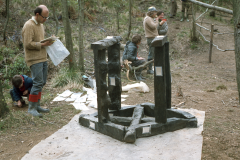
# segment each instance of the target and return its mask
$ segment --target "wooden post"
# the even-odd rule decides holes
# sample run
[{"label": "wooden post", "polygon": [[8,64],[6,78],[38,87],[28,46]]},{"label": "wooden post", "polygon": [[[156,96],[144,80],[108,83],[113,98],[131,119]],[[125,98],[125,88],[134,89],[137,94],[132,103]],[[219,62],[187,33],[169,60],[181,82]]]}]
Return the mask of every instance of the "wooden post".
[{"label": "wooden post", "polygon": [[209,56],[209,63],[211,63],[212,53],[213,39],[214,26],[212,23],[211,27],[210,38],[210,43]]},{"label": "wooden post", "polygon": [[165,75],[166,77],[165,60],[165,44],[167,40],[167,36],[157,36],[152,42],[151,44],[154,48],[155,46],[154,63],[154,92],[155,98],[154,96],[155,102],[155,109],[154,107],[155,121],[158,123],[166,123],[167,121],[167,115],[166,108],[167,110],[166,95],[166,80]]}]

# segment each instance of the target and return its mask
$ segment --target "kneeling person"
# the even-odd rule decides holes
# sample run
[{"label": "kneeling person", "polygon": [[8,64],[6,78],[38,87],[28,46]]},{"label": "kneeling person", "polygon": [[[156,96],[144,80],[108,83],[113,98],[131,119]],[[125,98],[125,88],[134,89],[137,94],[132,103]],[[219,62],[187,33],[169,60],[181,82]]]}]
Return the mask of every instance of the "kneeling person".
[{"label": "kneeling person", "polygon": [[19,107],[23,107],[21,106],[25,105],[25,101],[23,100],[22,96],[28,97],[32,87],[33,83],[32,79],[29,77],[25,75],[15,75],[12,79],[13,89],[10,90],[10,94],[12,98],[12,100],[17,102],[17,106]]},{"label": "kneeling person", "polygon": [[[125,60],[131,61],[133,63],[130,65],[137,67],[145,63],[147,61],[144,58],[140,57],[138,57],[138,51],[137,53],[138,47],[138,46],[141,42],[141,36],[139,35],[135,35],[132,37],[132,41],[128,41],[126,44],[125,48],[124,49],[122,60],[124,61]],[[137,80],[142,81],[143,79],[142,75],[141,74],[141,73],[143,69],[144,68],[139,68],[141,69],[136,70],[136,74]]]}]

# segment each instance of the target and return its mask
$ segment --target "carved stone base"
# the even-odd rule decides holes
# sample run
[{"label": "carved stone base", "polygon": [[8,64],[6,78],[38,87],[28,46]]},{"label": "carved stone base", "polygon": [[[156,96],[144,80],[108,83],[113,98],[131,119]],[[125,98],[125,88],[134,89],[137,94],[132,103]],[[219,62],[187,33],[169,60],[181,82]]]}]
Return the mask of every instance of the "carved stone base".
[{"label": "carved stone base", "polygon": [[[197,118],[190,113],[175,109],[167,109],[167,122],[163,124],[164,123],[156,123],[154,116],[154,104],[150,103],[144,103],[140,105],[123,107],[118,111],[109,111],[110,121],[107,123],[98,123],[98,114],[96,113],[90,115],[88,114],[84,114],[80,115],[79,119],[79,123],[83,126],[87,127],[116,139],[120,141],[132,143],[136,142],[136,138],[146,137],[164,133],[168,132],[172,132],[184,128],[197,128]],[[140,108],[144,108],[144,110]]]}]

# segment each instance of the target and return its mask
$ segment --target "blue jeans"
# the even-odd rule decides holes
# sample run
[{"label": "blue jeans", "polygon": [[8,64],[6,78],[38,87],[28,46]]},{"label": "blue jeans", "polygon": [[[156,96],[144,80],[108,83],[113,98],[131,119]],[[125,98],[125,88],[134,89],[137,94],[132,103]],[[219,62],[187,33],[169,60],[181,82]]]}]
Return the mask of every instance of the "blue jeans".
[{"label": "blue jeans", "polygon": [[155,48],[151,46],[151,42],[152,42],[154,38],[147,38],[147,43],[149,47],[148,61],[152,60],[154,57],[154,52]]},{"label": "blue jeans", "polygon": [[38,95],[39,92],[41,92],[43,87],[46,83],[47,77],[48,65],[47,60],[46,62],[42,62],[35,64],[34,64],[30,66],[32,79],[33,80],[33,84],[30,94],[34,95]]}]

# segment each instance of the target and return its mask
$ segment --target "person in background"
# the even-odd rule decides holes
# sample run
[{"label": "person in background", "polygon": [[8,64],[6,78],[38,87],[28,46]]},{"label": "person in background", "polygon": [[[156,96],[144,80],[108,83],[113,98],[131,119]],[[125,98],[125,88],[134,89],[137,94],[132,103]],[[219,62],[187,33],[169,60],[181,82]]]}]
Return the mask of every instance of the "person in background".
[{"label": "person in background", "polygon": [[38,112],[45,112],[43,113],[49,112],[49,109],[45,109],[40,107],[41,94],[43,86],[46,84],[47,76],[48,65],[47,62],[47,53],[45,49],[45,46],[50,46],[53,42],[51,41],[47,41],[43,43],[39,42],[44,39],[44,32],[45,34],[43,23],[48,19],[49,13],[48,8],[44,5],[39,5],[34,11],[34,16],[25,23],[22,30],[22,39],[24,47],[25,56],[25,60],[31,71],[31,76],[33,81],[33,85],[29,95],[29,105],[28,112],[34,116],[41,117],[42,117],[42,114]]},{"label": "person in background", "polygon": [[185,16],[185,9],[186,11],[186,21],[189,22],[188,15],[190,7],[190,5],[188,1],[186,0],[180,0],[182,4],[182,17],[180,21],[183,22],[185,17],[184,14]]},{"label": "person in background", "polygon": [[10,94],[12,98],[13,102],[17,102],[16,106],[20,108],[24,105],[25,105],[25,101],[23,100],[22,96],[28,97],[32,87],[33,83],[32,79],[29,77],[25,75],[15,75],[12,79],[12,81],[13,89],[10,90]]},{"label": "person in background", "polygon": [[168,27],[166,19],[164,19],[164,12],[162,11],[158,11],[157,14],[159,20],[159,24],[157,28],[159,36],[160,35],[166,35],[168,30]]},{"label": "person in background", "polygon": [[171,7],[170,18],[174,18],[172,17],[176,16],[177,10],[177,4],[176,0],[171,0]]},{"label": "person in background", "polygon": [[[139,35],[135,35],[132,37],[132,41],[128,41],[125,46],[122,58],[122,61],[127,60],[132,62],[132,64],[130,65],[137,67],[145,63],[146,62],[144,58],[138,56],[138,46],[140,45],[141,41],[141,36]],[[142,68],[137,70],[136,71],[136,76],[137,80],[142,81],[144,80],[144,77],[142,77],[141,73],[143,69]]]},{"label": "person in background", "polygon": [[[148,60],[149,61],[153,59],[154,55],[154,47],[151,46],[151,43],[153,39],[157,36],[158,36],[158,33],[157,28],[159,24],[157,15],[157,11],[155,7],[149,7],[148,10],[147,15],[144,19],[143,24],[145,32],[145,36],[147,39],[147,43],[149,47]],[[154,71],[152,69],[152,63],[150,63],[148,67],[147,73],[150,74],[154,74]]]}]

